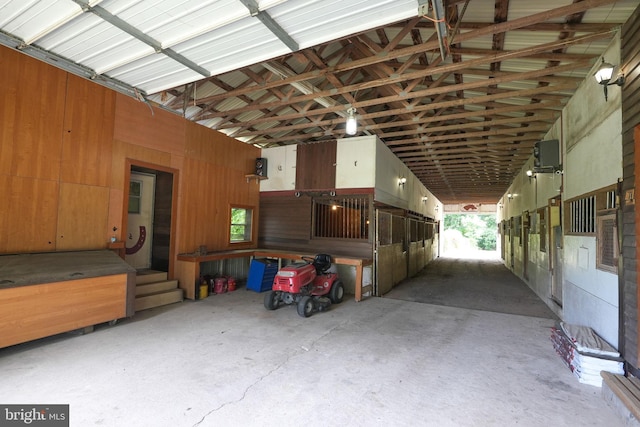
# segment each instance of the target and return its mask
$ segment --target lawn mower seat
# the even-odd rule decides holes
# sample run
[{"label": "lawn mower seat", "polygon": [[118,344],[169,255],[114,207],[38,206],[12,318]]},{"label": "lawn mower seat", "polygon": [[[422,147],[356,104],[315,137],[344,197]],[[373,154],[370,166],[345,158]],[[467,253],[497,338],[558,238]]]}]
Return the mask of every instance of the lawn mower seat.
[{"label": "lawn mower seat", "polygon": [[327,271],[331,266],[332,261],[331,260],[331,256],[327,254],[317,254],[314,259],[313,264],[316,269],[317,273],[317,274],[321,274]]}]

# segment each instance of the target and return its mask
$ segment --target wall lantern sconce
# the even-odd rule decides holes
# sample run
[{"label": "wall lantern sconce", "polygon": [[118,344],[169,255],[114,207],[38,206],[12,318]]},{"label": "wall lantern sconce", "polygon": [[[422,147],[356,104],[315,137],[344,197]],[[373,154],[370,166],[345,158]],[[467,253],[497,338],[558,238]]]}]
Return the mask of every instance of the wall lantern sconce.
[{"label": "wall lantern sconce", "polygon": [[439,211],[439,207],[437,204],[434,208],[435,212],[438,212]]},{"label": "wall lantern sconce", "polygon": [[605,101],[609,100],[608,99],[608,86],[615,85],[621,86],[625,83],[625,78],[623,74],[620,74],[615,81],[611,82],[611,80],[615,66],[609,63],[605,62],[604,58],[602,58],[602,64],[595,73],[594,76],[596,80],[599,84],[603,85],[604,89]]},{"label": "wall lantern sconce", "polygon": [[398,185],[403,188],[404,188],[404,186],[406,182],[406,178],[404,177],[400,177],[398,180]]},{"label": "wall lantern sconce", "polygon": [[351,135],[355,135],[357,132],[357,121],[355,115],[356,109],[352,107],[350,107],[347,111],[346,132],[346,134]]},{"label": "wall lantern sconce", "polygon": [[514,197],[512,193],[508,193],[507,196],[509,203],[513,198]]},{"label": "wall lantern sconce", "polygon": [[426,203],[428,199],[428,197],[426,196],[422,196],[421,201],[424,203]]},{"label": "wall lantern sconce", "polygon": [[530,183],[532,179],[536,179],[537,177],[532,170],[528,170],[527,169],[526,174],[529,179],[529,181]]}]

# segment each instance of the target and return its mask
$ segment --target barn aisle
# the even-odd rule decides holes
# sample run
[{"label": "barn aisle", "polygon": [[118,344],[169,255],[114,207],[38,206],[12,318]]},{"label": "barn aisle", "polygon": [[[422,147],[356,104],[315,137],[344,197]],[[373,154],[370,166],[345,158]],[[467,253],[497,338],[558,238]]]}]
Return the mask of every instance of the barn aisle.
[{"label": "barn aisle", "polygon": [[474,252],[470,254],[448,254],[432,261],[417,275],[400,283],[384,296],[388,298],[453,307],[554,319],[558,318],[547,305],[521,280],[504,266],[496,252]]}]

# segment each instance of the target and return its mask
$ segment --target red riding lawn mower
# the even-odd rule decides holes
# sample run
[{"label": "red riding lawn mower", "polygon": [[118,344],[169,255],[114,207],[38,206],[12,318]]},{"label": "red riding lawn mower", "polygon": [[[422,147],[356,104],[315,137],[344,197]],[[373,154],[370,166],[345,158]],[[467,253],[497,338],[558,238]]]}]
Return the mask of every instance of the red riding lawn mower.
[{"label": "red riding lawn mower", "polygon": [[344,287],[337,274],[327,271],[331,266],[331,256],[326,254],[319,254],[314,257],[302,257],[302,262],[296,262],[280,269],[276,274],[271,290],[264,296],[264,307],[269,310],[274,310],[282,304],[290,305],[296,303],[298,314],[303,317],[308,317],[315,311],[325,311],[332,303],[337,304],[343,300],[344,292]]}]

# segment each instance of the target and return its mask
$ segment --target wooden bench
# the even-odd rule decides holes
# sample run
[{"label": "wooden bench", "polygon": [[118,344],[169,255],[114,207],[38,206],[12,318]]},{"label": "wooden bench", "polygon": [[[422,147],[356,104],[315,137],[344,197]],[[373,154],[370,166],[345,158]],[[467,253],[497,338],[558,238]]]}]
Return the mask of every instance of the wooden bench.
[{"label": "wooden bench", "polygon": [[616,396],[629,412],[636,420],[640,420],[640,379],[632,377],[626,377],[623,375],[602,371],[601,376],[603,379],[603,394],[606,400],[611,400],[606,395],[607,387],[615,397]]}]

